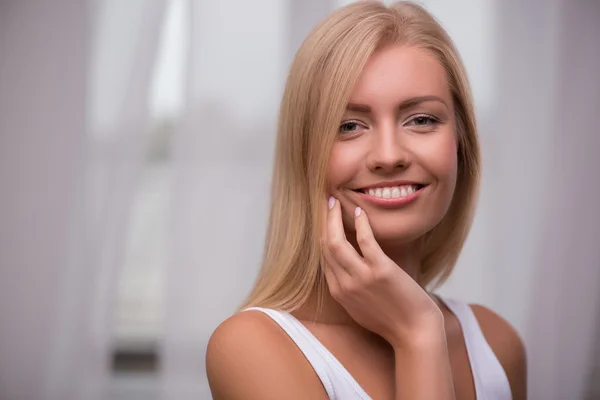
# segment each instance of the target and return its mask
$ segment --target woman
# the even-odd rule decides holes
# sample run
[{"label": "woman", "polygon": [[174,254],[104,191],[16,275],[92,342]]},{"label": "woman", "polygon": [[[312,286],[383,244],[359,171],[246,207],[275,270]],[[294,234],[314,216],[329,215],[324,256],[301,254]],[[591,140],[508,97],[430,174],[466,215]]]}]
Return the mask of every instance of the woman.
[{"label": "woman", "polygon": [[422,7],[404,1],[388,7],[378,2],[362,1],[337,10],[312,31],[299,50],[291,68],[281,106],[272,189],[271,211],[262,270],[249,298],[241,311],[221,324],[212,335],[207,350],[207,373],[214,398],[231,400],[272,399],[525,399],[525,351],[519,337],[510,325],[487,308],[439,298],[431,293],[451,272],[471,226],[480,174],[480,155],[471,95],[463,65],[448,35]]}]

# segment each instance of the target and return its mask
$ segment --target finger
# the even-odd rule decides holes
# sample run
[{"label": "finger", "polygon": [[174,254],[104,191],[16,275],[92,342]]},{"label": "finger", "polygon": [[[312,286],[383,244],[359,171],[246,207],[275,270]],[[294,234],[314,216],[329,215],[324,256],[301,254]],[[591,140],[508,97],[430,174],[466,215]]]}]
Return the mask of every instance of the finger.
[{"label": "finger", "polygon": [[325,269],[331,271],[335,276],[338,282],[344,281],[348,278],[352,278],[348,271],[348,269],[341,265],[338,259],[330,249],[331,246],[328,244],[324,244],[322,252],[322,261],[325,265]]},{"label": "finger", "polygon": [[328,204],[329,208],[327,219],[327,249],[329,258],[351,275],[355,275],[359,273],[361,268],[363,268],[363,260],[351,244],[347,241],[343,225],[340,203],[335,198],[331,197]]},{"label": "finger", "polygon": [[335,273],[334,269],[333,269],[325,258],[326,257],[322,257],[321,267],[325,276],[325,279],[330,293],[335,299],[340,293],[340,284],[338,278]]},{"label": "finger", "polygon": [[345,268],[341,266],[339,262],[334,258],[329,250],[325,246],[323,253],[322,262],[323,270],[327,280],[330,293],[336,300],[340,301],[344,292],[344,288],[350,287],[355,278],[351,276]]},{"label": "finger", "polygon": [[384,253],[375,238],[366,213],[358,206],[355,211],[355,226],[357,243],[368,265],[375,265]]},{"label": "finger", "polygon": [[320,222],[321,224],[320,228],[321,232],[321,243],[322,247],[325,245],[328,238],[328,229],[327,224],[329,209],[328,202],[328,198],[325,198],[323,205],[324,203],[324,205],[322,209],[322,218]]},{"label": "finger", "polygon": [[335,279],[335,282],[339,283],[340,274],[347,276],[349,275],[332,256],[328,242],[330,238],[328,224],[329,213],[331,208],[336,200],[332,196],[325,200],[323,210],[323,215],[321,231],[321,263],[323,270],[326,274],[326,277],[330,276]]},{"label": "finger", "polygon": [[321,265],[326,277],[332,277],[331,281],[334,281],[339,284],[339,274],[348,275],[348,273],[342,268],[339,265],[333,258],[329,249],[328,241],[330,237],[328,230],[328,218],[330,207],[335,200],[331,196],[329,200],[325,199],[323,210],[323,216],[321,230]]}]

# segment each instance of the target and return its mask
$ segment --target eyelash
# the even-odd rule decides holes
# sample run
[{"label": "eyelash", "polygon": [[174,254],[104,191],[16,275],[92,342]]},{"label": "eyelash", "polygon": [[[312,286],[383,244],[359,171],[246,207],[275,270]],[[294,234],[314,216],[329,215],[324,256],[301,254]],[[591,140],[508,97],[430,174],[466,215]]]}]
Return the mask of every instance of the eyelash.
[{"label": "eyelash", "polygon": [[360,126],[364,128],[364,124],[356,120],[347,120],[349,121],[345,121],[340,125],[339,129],[340,133],[351,133],[356,131],[357,130],[344,131],[342,128],[346,125],[350,124],[354,124]]},{"label": "eyelash", "polygon": [[439,124],[440,123],[439,119],[427,114],[418,114],[411,118],[408,122],[409,124],[415,122],[416,119],[422,118],[426,119],[427,123],[428,124],[422,125],[414,125],[412,126],[420,127],[431,126],[435,126]]},{"label": "eyelash", "polygon": [[[440,120],[435,117],[428,114],[419,114],[412,117],[405,125],[414,123],[417,119],[421,118],[425,119],[427,123],[423,125],[413,125],[411,126],[420,127],[435,126],[439,124]],[[352,133],[357,131],[353,130],[344,131],[343,128],[346,125],[350,124],[354,124],[359,126],[365,128],[364,124],[356,120],[347,120],[342,123],[339,128],[340,133]]]}]

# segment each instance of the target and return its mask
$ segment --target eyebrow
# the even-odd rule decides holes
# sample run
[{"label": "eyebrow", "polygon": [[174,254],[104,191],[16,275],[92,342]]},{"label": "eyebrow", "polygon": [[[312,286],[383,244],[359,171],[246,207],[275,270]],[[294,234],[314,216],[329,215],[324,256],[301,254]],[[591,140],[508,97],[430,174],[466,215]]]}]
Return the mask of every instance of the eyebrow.
[{"label": "eyebrow", "polygon": [[[427,96],[420,96],[407,99],[401,102],[398,108],[399,111],[403,111],[411,108],[424,102],[431,102],[429,101],[441,102],[447,109],[448,107],[444,101],[444,100],[436,96],[431,95]],[[362,113],[371,113],[371,107],[364,104],[350,103],[346,107],[347,111],[352,111]]]}]

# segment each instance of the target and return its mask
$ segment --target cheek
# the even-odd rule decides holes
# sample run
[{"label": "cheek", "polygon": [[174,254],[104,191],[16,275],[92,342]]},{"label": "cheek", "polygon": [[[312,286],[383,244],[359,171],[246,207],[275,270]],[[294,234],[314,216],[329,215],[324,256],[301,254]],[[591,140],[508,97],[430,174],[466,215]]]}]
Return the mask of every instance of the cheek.
[{"label": "cheek", "polygon": [[456,181],[457,171],[457,142],[454,134],[441,135],[426,146],[421,147],[421,159],[424,160],[424,166],[433,177],[438,184],[446,186],[453,190]]},{"label": "cheek", "polygon": [[361,154],[350,142],[336,142],[333,146],[330,155],[327,176],[327,184],[328,188],[331,192],[335,192],[340,187],[352,180],[356,175],[360,166]]},{"label": "cheek", "polygon": [[456,137],[453,132],[449,131],[444,134],[429,138],[428,143],[421,143],[422,145],[415,149],[415,155],[419,163],[429,176],[432,185],[429,200],[427,206],[432,225],[440,221],[448,210],[454,196],[456,185],[458,165],[457,146]]},{"label": "cheek", "polygon": [[454,135],[449,135],[431,148],[430,163],[428,167],[435,180],[435,192],[434,199],[435,203],[433,216],[438,223],[447,212],[450,207],[455,191],[456,186],[458,165],[457,142]]},{"label": "cheek", "polygon": [[439,158],[439,166],[440,174],[446,179],[448,184],[452,186],[453,190],[456,182],[458,166],[457,144],[455,139],[452,139],[444,149],[440,151]]}]

